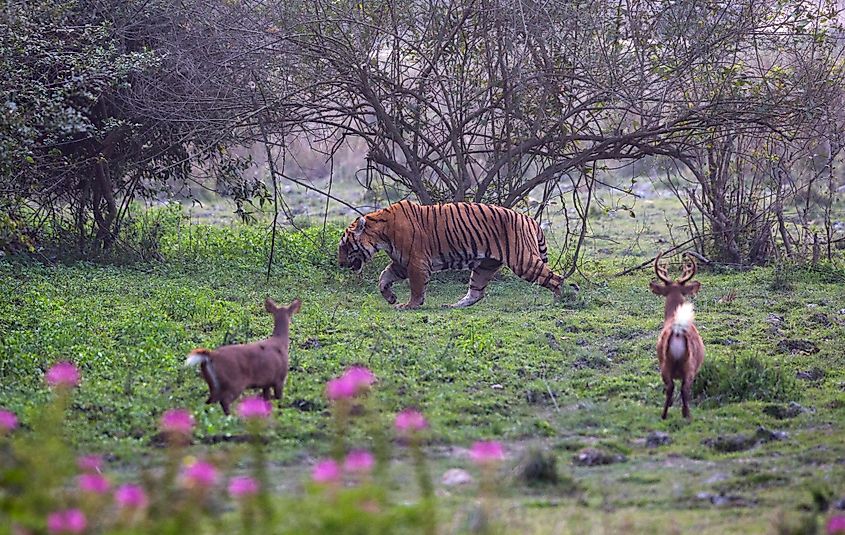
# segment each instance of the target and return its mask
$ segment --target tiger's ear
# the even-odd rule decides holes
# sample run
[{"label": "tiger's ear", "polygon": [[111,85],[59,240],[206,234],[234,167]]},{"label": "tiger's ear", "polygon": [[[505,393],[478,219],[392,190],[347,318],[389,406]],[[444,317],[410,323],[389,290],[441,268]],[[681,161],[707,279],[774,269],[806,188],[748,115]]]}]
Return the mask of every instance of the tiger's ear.
[{"label": "tiger's ear", "polygon": [[364,232],[366,223],[366,220],[364,216],[360,216],[357,221],[357,224],[353,234],[357,237],[359,237]]}]

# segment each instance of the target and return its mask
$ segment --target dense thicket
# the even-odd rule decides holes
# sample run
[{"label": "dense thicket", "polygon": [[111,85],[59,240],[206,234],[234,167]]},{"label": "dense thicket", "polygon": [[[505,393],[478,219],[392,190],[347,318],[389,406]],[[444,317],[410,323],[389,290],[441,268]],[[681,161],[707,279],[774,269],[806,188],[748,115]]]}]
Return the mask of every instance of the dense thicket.
[{"label": "dense thicket", "polygon": [[[589,210],[604,167],[646,158],[666,173],[665,180],[690,210],[690,236],[699,251],[729,264],[765,263],[780,254],[800,258],[836,241],[833,212],[842,154],[842,31],[835,2],[729,0],[537,3],[521,0],[409,0],[268,2],[207,0],[193,3],[80,0],[71,4],[45,0],[8,2],[1,14],[9,31],[0,37],[0,64],[3,68],[0,164],[4,241],[11,242],[48,220],[108,248],[133,197],[168,192],[193,179],[244,199],[266,194],[262,183],[245,181],[230,147],[263,144],[270,165],[276,148],[302,143],[331,157],[350,139],[366,145],[369,187],[389,185],[426,203],[469,199],[523,207],[531,197],[537,214],[555,202],[571,215],[564,248],[575,248],[587,232]],[[200,180],[211,172],[217,181]]]}]

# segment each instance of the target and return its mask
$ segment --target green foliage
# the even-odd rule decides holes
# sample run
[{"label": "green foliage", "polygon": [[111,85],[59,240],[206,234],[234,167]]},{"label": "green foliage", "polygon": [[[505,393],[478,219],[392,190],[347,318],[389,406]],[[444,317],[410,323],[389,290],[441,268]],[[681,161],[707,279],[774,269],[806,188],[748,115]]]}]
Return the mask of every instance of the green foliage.
[{"label": "green foliage", "polygon": [[782,367],[776,367],[762,360],[759,356],[743,354],[727,359],[709,359],[705,361],[693,385],[693,395],[707,404],[719,404],[727,402],[754,401],[787,401],[800,399],[800,388],[795,378],[787,373]]},{"label": "green foliage", "polygon": [[[77,248],[83,256],[108,251],[117,239],[129,204],[136,198],[158,198],[162,192],[173,192],[195,179],[198,166],[212,178],[220,190],[234,199],[241,217],[250,217],[244,206],[257,197],[262,205],[270,196],[260,177],[248,179],[242,175],[250,160],[225,149],[237,134],[232,124],[241,110],[236,103],[252,104],[250,97],[233,95],[252,91],[247,84],[223,81],[230,74],[242,81],[243,59],[228,71],[215,64],[215,77],[200,75],[217,50],[231,53],[236,41],[209,38],[201,28],[239,6],[231,4],[219,9],[161,1],[105,1],[10,0],[0,12],[0,69],[4,74],[0,96],[0,215],[0,250],[15,252],[31,242]],[[8,217],[15,221],[18,232],[10,234]],[[22,233],[30,240],[20,242]]]}]

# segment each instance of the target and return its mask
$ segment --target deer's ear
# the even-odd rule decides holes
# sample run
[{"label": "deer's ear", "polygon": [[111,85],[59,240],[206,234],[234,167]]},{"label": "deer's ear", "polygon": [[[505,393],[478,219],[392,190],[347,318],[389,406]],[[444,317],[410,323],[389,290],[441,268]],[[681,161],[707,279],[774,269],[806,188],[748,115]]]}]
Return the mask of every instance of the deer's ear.
[{"label": "deer's ear", "polygon": [[682,286],[682,291],[683,295],[688,296],[693,296],[699,292],[701,285],[699,281],[693,281],[687,283]]},{"label": "deer's ear", "polygon": [[269,298],[266,298],[264,303],[265,307],[265,310],[269,313],[274,314],[278,309],[279,308],[273,300],[268,297]]},{"label": "deer's ear", "polygon": [[354,231],[354,236],[359,237],[364,232],[366,224],[366,219],[364,216],[360,216],[357,221],[357,224]]},{"label": "deer's ear", "polygon": [[299,312],[301,307],[301,301],[298,297],[292,301],[288,307],[287,307],[290,314],[294,314]]},{"label": "deer's ear", "polygon": [[656,281],[650,281],[649,286],[650,290],[655,294],[661,296],[666,296],[667,287],[664,285]]}]

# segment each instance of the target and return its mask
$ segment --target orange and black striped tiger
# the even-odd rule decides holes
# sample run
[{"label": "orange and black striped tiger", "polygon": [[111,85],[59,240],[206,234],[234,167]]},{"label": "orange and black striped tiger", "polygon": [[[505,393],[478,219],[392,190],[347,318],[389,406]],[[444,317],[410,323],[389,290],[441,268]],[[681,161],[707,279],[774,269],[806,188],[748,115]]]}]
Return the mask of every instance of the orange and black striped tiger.
[{"label": "orange and black striped tiger", "polygon": [[396,304],[397,298],[391,288],[394,282],[409,278],[411,295],[408,303],[395,306],[404,309],[418,308],[424,303],[426,286],[431,273],[444,270],[472,270],[468,293],[451,307],[468,307],[483,298],[486,286],[503,264],[525,280],[544,286],[558,296],[563,279],[548,268],[547,248],[543,231],[532,218],[503,207],[484,204],[463,202],[435,205],[419,205],[406,200],[362,216],[351,223],[341,238],[338,251],[339,265],[359,272],[377,251],[385,250],[392,260],[379,277],[379,289],[389,304]]}]

